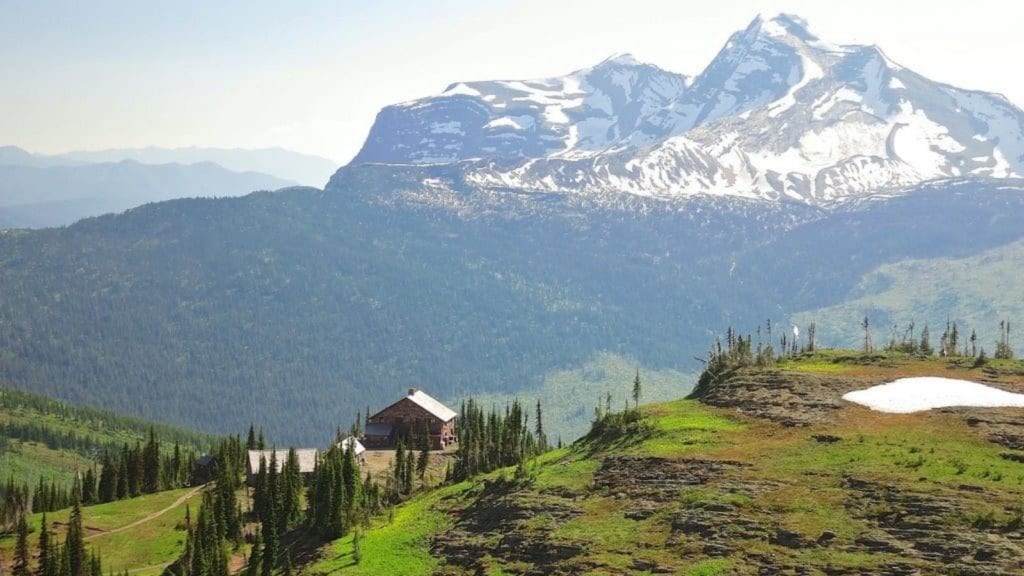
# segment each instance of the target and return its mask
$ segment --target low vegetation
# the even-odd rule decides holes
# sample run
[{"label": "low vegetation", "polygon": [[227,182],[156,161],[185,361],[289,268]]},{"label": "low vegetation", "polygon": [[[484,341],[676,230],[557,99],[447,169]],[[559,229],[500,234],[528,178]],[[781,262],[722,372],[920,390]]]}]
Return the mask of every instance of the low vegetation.
[{"label": "low vegetation", "polygon": [[[1021,519],[1020,487],[1024,485],[1024,468],[1017,452],[997,443],[958,413],[882,414],[851,405],[834,408],[822,423],[791,426],[692,399],[605,411],[615,401],[599,403],[591,432],[575,444],[525,462],[525,476],[508,467],[417,496],[396,509],[390,519],[376,521],[362,533],[363,563],[352,562],[352,538],[339,541],[321,562],[306,567],[304,574],[365,574],[396,570],[409,574],[518,573],[537,569],[603,574],[654,571],[688,574],[754,573],[767,567],[783,572],[801,566],[858,571],[882,571],[897,566],[926,571],[950,566],[1006,566]],[[1006,388],[1024,390],[1024,363],[1011,361],[976,367],[971,358],[935,358],[895,350],[871,352],[820,350],[784,355],[760,366],[756,360],[718,374],[726,382],[771,373],[773,378],[810,377],[846,386],[924,374],[953,374],[956,378],[998,380]],[[980,559],[944,557],[941,552],[927,552],[932,542],[953,537]],[[908,542],[900,518],[910,518],[925,531]],[[501,510],[501,528],[493,533],[485,509]],[[371,568],[364,550],[371,541],[374,555],[387,558]],[[920,550],[909,553],[899,547],[913,545]]]}]

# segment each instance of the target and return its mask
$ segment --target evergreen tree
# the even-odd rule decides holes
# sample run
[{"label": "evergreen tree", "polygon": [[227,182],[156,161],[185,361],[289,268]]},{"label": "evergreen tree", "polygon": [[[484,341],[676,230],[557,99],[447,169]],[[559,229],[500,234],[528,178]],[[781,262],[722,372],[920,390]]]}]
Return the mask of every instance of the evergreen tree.
[{"label": "evergreen tree", "polygon": [[259,467],[256,478],[253,493],[253,509],[258,520],[265,521],[268,515],[267,509],[268,493],[268,483],[267,462],[265,456],[260,454]]},{"label": "evergreen tree", "polygon": [[66,535],[64,549],[67,553],[70,572],[70,576],[87,576],[89,571],[88,561],[85,548],[80,504],[76,501],[73,505]]},{"label": "evergreen tree", "polygon": [[405,467],[405,458],[406,460],[405,448],[403,440],[399,438],[396,444],[394,465],[393,476],[399,487],[404,486],[404,482],[402,480]]},{"label": "evergreen tree", "polygon": [[301,502],[302,480],[300,464],[295,450],[292,446],[289,450],[281,479],[282,486],[281,491],[282,512],[279,523],[281,532],[286,531],[299,523],[301,519]]},{"label": "evergreen tree", "polygon": [[116,477],[117,482],[116,487],[116,499],[123,499],[128,497],[130,492],[129,487],[129,449],[126,442],[122,449],[121,457],[118,463],[118,471]]},{"label": "evergreen tree", "polygon": [[23,514],[18,521],[17,530],[17,538],[15,547],[14,564],[12,572],[13,576],[30,576],[30,557],[28,541],[28,526],[26,518]]},{"label": "evergreen tree", "polygon": [[92,551],[89,558],[89,569],[88,574],[91,576],[104,576],[102,570],[102,563],[98,552]]},{"label": "evergreen tree", "polygon": [[430,449],[430,445],[429,434],[424,433],[420,438],[420,453],[416,463],[416,473],[421,482],[423,482],[425,478],[425,473],[429,465]]},{"label": "evergreen tree", "polygon": [[57,574],[60,576],[76,576],[73,572],[68,547],[65,545],[59,549],[58,555],[59,557],[59,566]]},{"label": "evergreen tree", "polygon": [[928,325],[926,323],[921,333],[921,340],[918,349],[919,353],[925,356],[931,356],[934,354],[934,350],[930,342],[930,333]]},{"label": "evergreen tree", "polygon": [[548,445],[546,435],[544,431],[541,400],[538,398],[536,405],[535,426],[535,430],[536,442],[540,452],[544,452],[547,451]]},{"label": "evergreen tree", "polygon": [[145,493],[154,493],[160,490],[161,467],[159,443],[156,437],[153,427],[151,425],[147,442],[141,454],[142,480],[141,491]]},{"label": "evergreen tree", "polygon": [[262,543],[261,535],[258,531],[255,537],[248,561],[245,574],[247,576],[259,576],[260,572],[261,551]]},{"label": "evergreen tree", "polygon": [[359,530],[355,530],[353,537],[353,560],[356,565],[360,564],[362,559],[361,544],[361,535]]},{"label": "evergreen tree", "polygon": [[341,473],[344,490],[346,497],[346,504],[345,509],[348,522],[351,523],[354,509],[359,497],[359,483],[358,468],[355,459],[355,451],[354,442],[350,442],[344,451],[341,464]]},{"label": "evergreen tree", "polygon": [[117,473],[116,466],[110,455],[109,450],[105,449],[103,455],[99,480],[98,491],[98,500],[104,503],[113,501],[117,496]]},{"label": "evergreen tree", "polygon": [[[279,469],[279,462],[277,458],[277,452],[276,447],[271,450],[271,457],[268,465],[266,489],[266,501],[264,504],[264,512],[266,516],[260,520],[265,524],[269,523],[274,525],[274,534],[280,534],[281,510],[281,475]],[[270,544],[269,540],[265,539],[266,544]]]},{"label": "evergreen tree", "polygon": [[98,493],[96,481],[96,475],[94,467],[87,469],[82,482],[82,502],[87,505],[96,503],[98,500]]},{"label": "evergreen tree", "polygon": [[41,519],[39,541],[39,554],[37,572],[37,576],[50,576],[56,572],[54,565],[55,558],[52,555],[52,548],[51,535],[45,511]]},{"label": "evergreen tree", "polygon": [[1000,337],[996,344],[996,351],[993,358],[1000,359],[1012,359],[1014,356],[1010,343],[1010,322],[1005,320],[1000,322]]},{"label": "evergreen tree", "polygon": [[632,395],[634,402],[634,407],[638,410],[639,401],[641,397],[641,386],[642,388],[641,380],[639,375],[639,371],[637,369],[635,378],[633,384]]},{"label": "evergreen tree", "polygon": [[262,522],[263,544],[263,553],[260,560],[262,576],[271,576],[276,565],[279,552],[279,540],[276,531],[275,523],[271,520]]},{"label": "evergreen tree", "polygon": [[254,425],[250,424],[247,437],[246,446],[247,450],[253,450],[257,449],[257,440],[255,434]]}]

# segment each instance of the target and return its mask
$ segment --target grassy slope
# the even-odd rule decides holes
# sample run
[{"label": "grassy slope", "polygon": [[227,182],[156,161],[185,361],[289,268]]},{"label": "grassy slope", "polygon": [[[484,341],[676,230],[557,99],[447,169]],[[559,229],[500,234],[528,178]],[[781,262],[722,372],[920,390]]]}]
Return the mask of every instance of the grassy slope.
[{"label": "grassy slope", "polygon": [[[181,528],[187,504],[195,513],[201,497],[189,487],[83,508],[83,521],[88,533],[88,545],[96,548],[102,553],[105,569],[119,572],[125,568],[135,574],[160,574],[163,565],[175,559],[181,552],[186,534]],[[23,403],[11,399],[22,392],[10,393],[0,389],[0,394],[8,394],[0,408],[0,424],[28,423],[45,426],[62,434],[72,432],[80,437],[89,437],[97,445],[131,443],[143,440],[150,423],[90,408],[77,407],[35,396]],[[34,485],[41,476],[70,486],[76,472],[92,465],[91,456],[69,449],[52,448],[40,442],[10,440],[0,454],[0,475],[5,482],[8,477]],[[179,439],[185,448],[211,444],[215,437],[156,424],[157,435],[163,438],[162,450],[169,450],[174,446],[167,438]],[[48,513],[48,520],[58,524],[57,532],[62,535],[71,509]],[[14,537],[0,537],[0,560],[9,560],[13,553]],[[37,543],[41,513],[29,517],[31,546]],[[125,530],[120,529],[158,513],[156,517]],[[187,501],[177,502],[187,495]]]},{"label": "grassy slope", "polygon": [[[124,443],[134,444],[138,440],[143,441],[151,424],[138,419],[125,417],[94,408],[71,406],[62,402],[20,392],[11,392],[0,387],[0,424],[24,424],[44,426],[60,434],[72,433],[81,438],[89,438],[93,445],[120,445]],[[85,453],[66,448],[50,447],[44,443],[10,439],[0,450],[0,482],[12,477],[18,482],[28,482],[30,486],[35,486],[40,477],[56,480],[66,486],[70,486],[75,474],[91,466],[93,457],[99,457],[100,453]],[[215,437],[164,425],[153,425],[166,450],[173,449],[173,441],[179,441],[186,452],[190,449],[205,450],[215,441]],[[29,398],[29,402],[19,402],[17,398]]]},{"label": "grassy slope", "polygon": [[[842,479],[849,475],[920,493],[961,499],[973,515],[946,518],[942,521],[967,528],[979,518],[990,515],[997,522],[1009,522],[1013,508],[1021,506],[1024,465],[1001,458],[1003,449],[983,439],[958,416],[933,412],[909,415],[886,415],[853,406],[843,409],[834,425],[789,429],[767,421],[741,417],[733,411],[709,407],[692,400],[678,400],[644,408],[654,432],[605,442],[585,442],[542,456],[532,467],[532,485],[517,497],[542,499],[575,494],[582,515],[554,526],[551,540],[582,545],[584,553],[570,560],[594,574],[626,572],[635,560],[648,561],[682,574],[711,574],[743,572],[742,560],[734,554],[719,559],[703,555],[699,538],[687,536],[669,542],[671,513],[692,502],[723,502],[739,508],[743,515],[814,539],[827,530],[836,534],[836,546],[796,549],[770,545],[765,541],[744,542],[745,550],[778,556],[792,563],[856,567],[868,571],[883,562],[909,561],[891,553],[867,554],[850,550],[853,538],[872,529],[863,518],[853,516],[843,502],[851,496]],[[453,525],[456,512],[470,505],[480,491],[480,480],[423,494],[397,510],[391,523],[381,522],[365,534],[362,564],[352,563],[350,538],[335,543],[327,559],[308,569],[307,573],[375,574],[380,573],[429,574],[442,562],[428,553],[432,537]],[[647,519],[633,521],[623,516],[631,501],[593,486],[594,475],[605,456],[618,454],[737,461],[748,464],[740,469],[740,481],[766,487],[754,496],[710,484],[680,491],[677,501],[666,503]],[[980,371],[956,367],[944,360],[903,360],[864,365],[835,363],[836,356],[825,353],[803,361],[782,363],[779,369],[870,378],[938,374],[970,379],[984,376]],[[529,566],[504,564],[496,558],[483,559],[491,574]],[[551,527],[551,519],[540,515],[524,529]],[[812,436],[824,433],[840,438],[834,443],[816,441]],[[1012,364],[1018,375],[1009,377],[1024,382],[1024,365]],[[976,486],[985,492],[963,491],[962,485]]]},{"label": "grassy slope", "polygon": [[[184,519],[187,505],[195,512],[201,499],[200,492],[192,488],[184,488],[141,497],[83,508],[83,525],[86,529],[87,546],[101,552],[105,570],[118,573],[127,569],[133,574],[159,574],[167,563],[171,562],[181,554],[185,540]],[[47,514],[47,518],[55,527],[59,538],[63,538],[70,510],[64,510]],[[0,539],[0,558],[8,561],[12,557],[15,540],[12,535]],[[30,545],[36,545],[42,514],[34,514],[28,520],[31,528]]]}]

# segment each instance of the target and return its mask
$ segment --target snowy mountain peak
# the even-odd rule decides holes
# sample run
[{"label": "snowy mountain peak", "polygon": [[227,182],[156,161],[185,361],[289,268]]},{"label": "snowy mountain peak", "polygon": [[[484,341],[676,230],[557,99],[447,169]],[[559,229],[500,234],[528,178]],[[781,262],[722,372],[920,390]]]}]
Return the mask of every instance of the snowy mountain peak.
[{"label": "snowy mountain peak", "polygon": [[560,77],[521,81],[459,82],[438,95],[384,108],[354,163],[459,164],[467,182],[479,188],[519,189],[600,197],[624,193],[665,198],[712,195],[829,205],[871,194],[896,190],[931,179],[978,176],[1009,177],[1024,174],[1024,113],[998,95],[967,91],[934,82],[892,62],[875,46],[838,46],[819,39],[799,17],[783,14],[767,18],[758,16],[744,29],[733,34],[708,66],[692,80],[622,54]]},{"label": "snowy mountain peak", "polygon": [[630,53],[626,52],[627,53],[621,53],[615,54],[607,58],[597,65],[598,68],[605,65],[618,66],[638,66],[645,65],[640,62]]},{"label": "snowy mountain peak", "polygon": [[353,163],[433,164],[473,159],[514,160],[551,157],[582,157],[624,147],[650,144],[668,135],[674,126],[662,118],[686,90],[688,78],[638,61],[629,54],[621,54],[609,58],[594,66],[581,69],[560,77],[519,81],[458,82],[450,85],[439,95],[387,107],[380,112],[367,140]]},{"label": "snowy mountain peak", "polygon": [[748,30],[755,29],[761,34],[771,37],[790,40],[794,39],[809,45],[819,45],[826,47],[832,46],[824,43],[815,35],[811,32],[806,21],[798,16],[784,13],[781,13],[767,19],[760,15],[749,25]]}]

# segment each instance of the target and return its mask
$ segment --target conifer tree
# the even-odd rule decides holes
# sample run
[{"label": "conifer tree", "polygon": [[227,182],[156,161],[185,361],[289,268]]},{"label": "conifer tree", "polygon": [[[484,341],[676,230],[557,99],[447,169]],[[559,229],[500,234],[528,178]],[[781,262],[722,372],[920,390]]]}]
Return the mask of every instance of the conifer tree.
[{"label": "conifer tree", "polygon": [[279,552],[280,545],[274,521],[271,519],[262,523],[263,541],[263,553],[260,560],[262,576],[271,576],[276,565]]},{"label": "conifer tree", "polygon": [[359,485],[358,468],[355,459],[354,442],[348,444],[342,456],[341,469],[342,481],[345,489],[346,501],[346,515],[351,523],[354,508],[359,498]]},{"label": "conifer tree", "polygon": [[400,487],[404,486],[404,482],[402,480],[405,467],[405,458],[406,460],[405,448],[403,440],[399,438],[396,444],[394,465],[393,476],[398,486]]},{"label": "conifer tree", "polygon": [[28,539],[28,526],[26,518],[23,514],[18,521],[17,530],[17,538],[15,547],[14,564],[12,572],[13,576],[30,576],[30,557]]},{"label": "conifer tree", "polygon": [[925,356],[931,356],[934,354],[934,350],[930,342],[930,333],[928,325],[926,323],[921,333],[921,339],[918,351],[921,354]]},{"label": "conifer tree", "polygon": [[103,503],[110,502],[116,498],[117,494],[117,474],[116,467],[113,460],[110,455],[109,450],[105,449],[102,458],[98,489],[98,500]]},{"label": "conifer tree", "polygon": [[267,516],[268,484],[267,462],[265,456],[260,454],[259,467],[256,477],[253,495],[253,509],[258,520],[265,521]]},{"label": "conifer tree", "polygon": [[123,499],[128,497],[130,492],[129,487],[129,460],[128,453],[129,451],[127,443],[123,445],[121,457],[118,463],[118,471],[116,477],[117,482],[116,487],[116,499]]},{"label": "conifer tree", "polygon": [[301,469],[296,450],[292,446],[288,452],[281,478],[281,502],[282,510],[279,521],[280,531],[284,532],[293,527],[301,521],[301,500],[302,482]]},{"label": "conifer tree", "polygon": [[87,505],[96,503],[98,499],[98,495],[95,468],[91,466],[86,472],[83,478],[82,485],[82,502]]},{"label": "conifer tree", "polygon": [[248,432],[246,444],[246,450],[253,450],[257,449],[257,442],[255,434],[254,426],[251,422]]},{"label": "conifer tree", "polygon": [[103,576],[101,559],[99,553],[94,550],[90,553],[89,560],[89,567],[88,574],[91,576]]},{"label": "conifer tree", "polygon": [[54,558],[52,555],[52,548],[51,535],[45,511],[41,519],[39,541],[39,552],[37,572],[37,576],[50,576],[56,572],[54,568]]},{"label": "conifer tree", "polygon": [[639,374],[639,370],[637,369],[635,377],[633,384],[632,395],[634,402],[634,407],[638,409],[639,402],[641,395],[641,386],[642,388],[641,380]]},{"label": "conifer tree", "polygon": [[88,560],[86,555],[83,530],[80,504],[76,501],[73,505],[68,525],[68,530],[66,534],[64,549],[68,556],[70,576],[86,576],[88,572]]},{"label": "conifer tree", "polygon": [[78,576],[73,573],[70,558],[68,547],[65,545],[59,549],[58,555],[59,557],[59,566],[57,574],[60,576]]},{"label": "conifer tree", "polygon": [[546,435],[544,431],[541,400],[538,398],[536,405],[535,426],[535,430],[536,442],[540,452],[546,452],[548,447]]},{"label": "conifer tree", "polygon": [[425,478],[425,474],[429,464],[430,450],[430,444],[429,433],[425,433],[420,436],[420,452],[416,464],[416,474],[420,481],[423,482]]},{"label": "conifer tree", "polygon": [[149,432],[147,442],[141,454],[142,466],[142,480],[141,491],[145,493],[154,493],[160,490],[161,467],[159,443],[155,434],[154,428],[151,426]]},{"label": "conifer tree", "polygon": [[245,574],[247,576],[259,576],[260,572],[260,566],[262,547],[261,533],[257,532],[254,538],[253,544],[248,561]]}]

